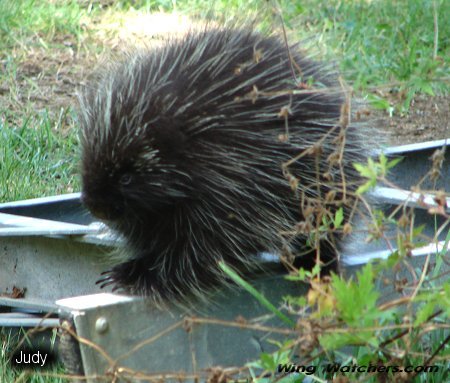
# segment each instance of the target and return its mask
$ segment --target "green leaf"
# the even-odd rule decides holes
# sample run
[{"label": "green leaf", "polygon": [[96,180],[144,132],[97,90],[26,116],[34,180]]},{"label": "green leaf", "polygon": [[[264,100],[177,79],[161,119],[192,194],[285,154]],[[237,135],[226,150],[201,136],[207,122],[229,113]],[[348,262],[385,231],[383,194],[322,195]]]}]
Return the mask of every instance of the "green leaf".
[{"label": "green leaf", "polygon": [[261,362],[262,360],[262,365],[264,368],[265,369],[269,371],[275,371],[277,367],[277,364],[275,360],[274,361],[274,356],[271,354],[265,353],[261,353],[260,356]]},{"label": "green leaf", "polygon": [[436,305],[436,301],[430,301],[420,308],[416,315],[416,318],[414,322],[414,326],[418,326],[423,323],[427,321],[427,320],[432,314],[434,310]]},{"label": "green leaf", "polygon": [[[302,383],[304,380],[306,376],[305,375],[289,374],[279,380],[277,378],[276,382],[279,383]],[[273,383],[274,381],[275,380],[271,380],[267,383]]]},{"label": "green leaf", "polygon": [[426,226],[427,225],[424,224],[417,226],[413,228],[412,233],[412,237],[415,238],[419,236],[422,233]]},{"label": "green leaf", "polygon": [[311,271],[311,277],[314,277],[320,274],[321,270],[321,266],[319,264],[315,264],[315,265]]},{"label": "green leaf", "polygon": [[335,216],[333,222],[335,228],[337,228],[341,227],[342,223],[344,219],[344,215],[343,208],[341,207],[336,211]]},{"label": "green leaf", "polygon": [[432,87],[430,83],[426,82],[428,83],[423,83],[421,87],[421,91],[429,95],[434,97],[435,96],[435,92],[434,92]]},{"label": "green leaf", "polygon": [[381,153],[379,156],[379,163],[382,169],[385,169],[387,164],[388,160],[384,153]]},{"label": "green leaf", "polygon": [[403,157],[400,157],[393,159],[387,163],[387,169],[390,169],[394,167],[403,160]]},{"label": "green leaf", "polygon": [[384,98],[377,96],[373,94],[369,94],[368,97],[369,104],[375,109],[384,110],[388,110],[391,106],[388,100]]},{"label": "green leaf", "polygon": [[372,265],[369,262],[361,271],[357,272],[357,282],[351,280],[347,281],[333,273],[332,278],[332,287],[336,301],[336,306],[343,320],[349,325],[359,327],[373,325],[380,313],[376,306],[379,295],[375,288],[374,281],[374,273]]},{"label": "green leaf", "polygon": [[354,163],[353,165],[358,172],[359,172],[361,176],[368,178],[372,178],[373,177],[373,173],[369,167],[358,163]]},{"label": "green leaf", "polygon": [[375,186],[375,183],[371,181],[367,181],[366,183],[358,187],[357,191],[356,192],[357,195],[361,195],[365,193]]},{"label": "green leaf", "polygon": [[304,269],[305,268],[302,268],[298,269],[298,274],[296,275],[289,275],[285,276],[285,279],[291,281],[299,281],[303,282],[307,280],[307,279],[311,277],[311,272]]},{"label": "green leaf", "polygon": [[362,345],[369,344],[377,347],[379,342],[377,338],[373,332],[365,331],[357,332],[327,334],[323,336],[319,337],[319,341],[322,347],[328,350],[335,350],[346,346],[355,345]]}]

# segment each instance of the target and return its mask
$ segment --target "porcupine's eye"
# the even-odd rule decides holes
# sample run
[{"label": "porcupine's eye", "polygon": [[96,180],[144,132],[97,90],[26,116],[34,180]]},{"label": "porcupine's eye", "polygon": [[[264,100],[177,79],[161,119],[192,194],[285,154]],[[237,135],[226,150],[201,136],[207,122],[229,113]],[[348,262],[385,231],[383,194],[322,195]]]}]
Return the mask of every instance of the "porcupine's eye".
[{"label": "porcupine's eye", "polygon": [[125,186],[129,185],[132,181],[133,176],[129,173],[125,173],[120,177],[119,181],[121,185]]}]

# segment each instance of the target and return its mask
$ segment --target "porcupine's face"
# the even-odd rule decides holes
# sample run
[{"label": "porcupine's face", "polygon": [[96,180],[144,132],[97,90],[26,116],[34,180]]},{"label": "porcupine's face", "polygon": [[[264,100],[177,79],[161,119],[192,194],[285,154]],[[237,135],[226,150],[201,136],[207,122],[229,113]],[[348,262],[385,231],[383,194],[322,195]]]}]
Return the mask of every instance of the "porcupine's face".
[{"label": "porcupine's face", "polygon": [[138,184],[142,176],[140,171],[135,168],[132,157],[127,160],[113,155],[110,153],[103,153],[101,157],[99,152],[93,153],[88,152],[96,148],[88,148],[84,145],[83,161],[82,166],[82,198],[83,202],[93,215],[100,219],[112,222],[123,220],[127,211],[130,212],[133,205],[132,201],[139,192]]},{"label": "porcupine's face", "polygon": [[149,114],[150,109],[147,103],[144,113],[139,108],[139,101],[116,93],[105,92],[88,97],[83,100],[81,145],[82,145],[82,201],[93,215],[112,224],[122,231],[132,222],[140,221],[139,217],[146,219],[156,214],[164,214],[164,209],[187,197],[191,177],[182,169],[185,140],[183,136],[174,125],[160,120],[151,124],[143,121],[156,121]]}]

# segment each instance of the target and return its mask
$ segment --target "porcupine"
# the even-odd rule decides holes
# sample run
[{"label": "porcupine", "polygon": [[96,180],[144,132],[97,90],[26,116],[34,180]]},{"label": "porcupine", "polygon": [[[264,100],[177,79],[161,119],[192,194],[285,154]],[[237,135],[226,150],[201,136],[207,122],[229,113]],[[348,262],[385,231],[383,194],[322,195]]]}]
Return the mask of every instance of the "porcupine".
[{"label": "porcupine", "polygon": [[[201,295],[213,286],[219,286],[227,280],[218,264],[222,261],[238,270],[253,270],[258,263],[255,256],[262,252],[304,254],[299,263],[314,263],[313,241],[309,230],[333,215],[343,205],[347,216],[351,208],[351,197],[360,178],[351,163],[365,161],[367,153],[363,132],[359,126],[348,121],[349,107],[346,93],[332,73],[303,53],[298,44],[288,45],[282,38],[257,32],[252,28],[205,27],[188,33],[183,38],[170,40],[162,47],[134,52],[107,70],[95,86],[90,87],[81,98],[82,200],[93,215],[103,220],[124,238],[127,258],[105,273],[102,283],[124,289],[130,293],[148,295],[158,300],[178,300],[191,295]],[[335,245],[321,232],[320,243],[320,259],[325,264],[333,263],[337,256]],[[329,216],[318,218],[316,201],[325,201]]]}]

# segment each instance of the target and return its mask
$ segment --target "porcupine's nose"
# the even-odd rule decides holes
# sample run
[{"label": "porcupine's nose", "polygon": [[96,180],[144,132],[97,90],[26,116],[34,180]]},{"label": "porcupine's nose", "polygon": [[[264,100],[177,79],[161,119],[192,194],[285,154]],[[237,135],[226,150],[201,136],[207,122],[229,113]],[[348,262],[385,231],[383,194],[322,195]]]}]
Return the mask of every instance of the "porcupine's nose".
[{"label": "porcupine's nose", "polygon": [[109,221],[113,221],[119,218],[123,213],[123,209],[117,204],[113,202],[99,201],[95,199],[90,197],[87,193],[82,193],[81,197],[81,201],[84,206],[89,210],[92,215],[101,220]]}]

